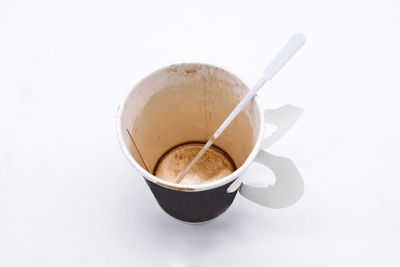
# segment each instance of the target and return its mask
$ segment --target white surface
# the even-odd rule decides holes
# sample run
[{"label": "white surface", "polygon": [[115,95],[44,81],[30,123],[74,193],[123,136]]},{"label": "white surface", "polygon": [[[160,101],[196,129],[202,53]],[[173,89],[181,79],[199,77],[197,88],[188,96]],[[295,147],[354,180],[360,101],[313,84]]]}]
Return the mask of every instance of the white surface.
[{"label": "white surface", "polygon": [[[262,1],[246,4],[242,1],[170,1],[135,4],[131,1],[8,1],[0,3],[0,240],[0,266],[147,266],[313,266],[400,266],[400,218],[399,123],[400,53],[400,7],[397,1]],[[304,115],[285,137],[268,150],[293,159],[305,179],[304,197],[292,207],[280,210],[265,209],[239,196],[226,214],[211,223],[198,226],[186,225],[175,221],[161,211],[142,178],[131,167],[119,149],[116,141],[114,116],[118,104],[133,84],[153,70],[171,63],[196,61],[212,63],[228,68],[253,85],[262,69],[294,31],[304,31],[308,42],[271,83],[268,92],[260,92],[265,107],[274,108],[289,103],[305,108]],[[249,177],[262,169],[256,165],[248,173]]]}]

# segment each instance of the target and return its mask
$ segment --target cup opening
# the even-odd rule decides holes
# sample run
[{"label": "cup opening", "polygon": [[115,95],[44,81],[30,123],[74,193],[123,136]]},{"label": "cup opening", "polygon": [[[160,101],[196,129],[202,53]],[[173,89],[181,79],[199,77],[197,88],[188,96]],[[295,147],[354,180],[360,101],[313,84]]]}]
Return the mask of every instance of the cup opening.
[{"label": "cup opening", "polygon": [[[246,85],[238,78],[232,74],[220,68],[205,64],[191,63],[184,63],[170,66],[159,70],[149,75],[136,85],[130,93],[121,108],[119,122],[119,129],[121,137],[121,143],[127,150],[135,162],[148,172],[151,177],[159,158],[172,148],[179,144],[191,142],[206,142],[248,91]],[[243,110],[214,143],[229,154],[238,169],[246,162],[259,140],[262,130],[260,106],[254,98]]]}]

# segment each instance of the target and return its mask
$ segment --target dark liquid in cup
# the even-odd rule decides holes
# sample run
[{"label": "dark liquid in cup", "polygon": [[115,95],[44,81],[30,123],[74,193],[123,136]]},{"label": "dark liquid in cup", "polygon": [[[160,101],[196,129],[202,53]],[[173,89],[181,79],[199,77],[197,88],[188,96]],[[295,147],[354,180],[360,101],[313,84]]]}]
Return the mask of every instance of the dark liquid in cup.
[{"label": "dark liquid in cup", "polygon": [[[229,155],[221,149],[213,145],[205,153],[184,177],[180,184],[185,185],[194,185],[208,183],[224,178],[236,170],[235,164]],[[179,176],[185,169],[201,149],[204,145],[204,143],[196,142],[190,142],[192,143],[187,143],[176,146],[169,150],[158,160],[153,173],[157,177],[167,181],[175,183]]]}]

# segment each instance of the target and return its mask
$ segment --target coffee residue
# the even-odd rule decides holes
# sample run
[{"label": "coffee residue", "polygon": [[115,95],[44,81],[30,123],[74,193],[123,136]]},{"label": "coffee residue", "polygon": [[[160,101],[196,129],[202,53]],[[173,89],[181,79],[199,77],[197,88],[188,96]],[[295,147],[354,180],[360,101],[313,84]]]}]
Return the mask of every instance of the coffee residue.
[{"label": "coffee residue", "polygon": [[[189,185],[202,184],[211,182],[222,178],[234,172],[236,168],[229,155],[218,148],[212,145],[186,175],[181,184]],[[154,171],[154,175],[166,181],[174,183],[179,176],[185,169],[205,144],[199,143],[189,143],[175,147],[164,154],[158,162]]]}]

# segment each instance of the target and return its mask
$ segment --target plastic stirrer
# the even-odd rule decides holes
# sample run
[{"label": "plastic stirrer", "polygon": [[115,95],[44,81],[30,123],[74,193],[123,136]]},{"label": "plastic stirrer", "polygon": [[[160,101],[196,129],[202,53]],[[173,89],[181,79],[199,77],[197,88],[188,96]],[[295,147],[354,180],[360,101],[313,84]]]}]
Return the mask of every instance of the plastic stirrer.
[{"label": "plastic stirrer", "polygon": [[178,185],[184,177],[198,160],[199,160],[206,151],[220,135],[226,128],[235,118],[245,106],[256,94],[262,87],[266,82],[272,79],[275,75],[289,60],[299,49],[305,41],[304,35],[300,33],[295,33],[275,57],[265,70],[262,76],[259,80],[244,97],[240,102],[229,115],[213,135],[198,153],[195,157],[186,168],[180,175],[176,182]]}]

